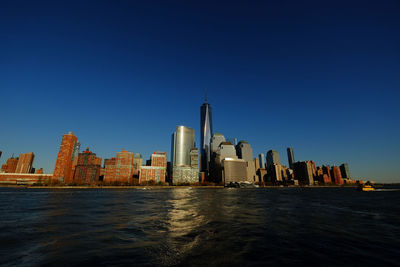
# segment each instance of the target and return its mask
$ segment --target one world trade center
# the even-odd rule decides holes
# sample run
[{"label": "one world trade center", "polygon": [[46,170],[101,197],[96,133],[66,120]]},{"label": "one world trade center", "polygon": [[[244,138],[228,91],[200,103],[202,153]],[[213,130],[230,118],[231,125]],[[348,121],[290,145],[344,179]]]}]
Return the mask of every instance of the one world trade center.
[{"label": "one world trade center", "polygon": [[204,172],[208,177],[209,169],[210,158],[211,154],[210,149],[210,145],[212,134],[212,113],[210,105],[207,102],[207,98],[205,98],[205,102],[202,104],[201,109],[201,132],[200,161],[200,171]]}]

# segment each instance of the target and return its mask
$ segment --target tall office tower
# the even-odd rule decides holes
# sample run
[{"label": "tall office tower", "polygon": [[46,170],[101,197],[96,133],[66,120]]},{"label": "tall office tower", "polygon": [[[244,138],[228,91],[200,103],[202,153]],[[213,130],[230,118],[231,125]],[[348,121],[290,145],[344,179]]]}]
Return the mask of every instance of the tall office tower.
[{"label": "tall office tower", "polygon": [[194,133],[194,129],[184,126],[176,126],[176,130],[173,134],[172,153],[172,159],[171,159],[173,166],[190,166],[190,153],[191,149],[195,148]]},{"label": "tall office tower", "polygon": [[248,145],[248,142],[242,140],[236,145],[236,149],[237,155],[240,159],[243,159],[248,162],[253,160],[253,152],[251,147],[249,143]]},{"label": "tall office tower", "polygon": [[288,149],[287,147],[287,152],[288,158],[289,168],[293,168],[293,163],[295,162],[293,148],[289,147]]},{"label": "tall office tower", "polygon": [[222,142],[226,142],[225,136],[220,133],[216,133],[212,136],[211,143],[211,153],[217,152],[219,146]]},{"label": "tall office tower", "polygon": [[202,104],[201,109],[201,114],[200,123],[201,121],[200,130],[200,170],[208,176],[209,169],[209,165],[211,154],[211,138],[213,134],[212,127],[212,111],[210,106],[207,102],[207,99],[205,99],[205,103]]},{"label": "tall office tower", "polygon": [[332,166],[331,170],[332,182],[338,185],[340,185],[344,184],[344,182],[341,175],[340,168],[336,166]]},{"label": "tall office tower", "polygon": [[314,184],[313,173],[313,167],[311,161],[307,161],[303,162],[296,162],[293,164],[293,168],[295,179],[299,180],[299,184],[308,185],[312,185]]},{"label": "tall office tower", "polygon": [[2,151],[0,151],[0,158],[1,160],[2,152]]},{"label": "tall office tower", "polygon": [[238,159],[234,145],[230,142],[228,142],[224,141],[219,144],[218,149],[217,151],[213,153],[213,160],[211,165],[211,169],[210,176],[209,180],[218,183],[223,182],[223,165],[222,161],[227,158],[234,159]]},{"label": "tall office tower", "polygon": [[172,155],[172,180],[174,184],[185,183],[192,183],[199,182],[198,155],[198,151],[195,147],[194,136],[194,129],[188,127],[182,126],[178,126],[175,133],[173,134]]},{"label": "tall office tower", "polygon": [[221,176],[220,172],[222,171],[222,167],[221,163],[217,158],[217,152],[221,143],[226,142],[225,136],[220,133],[216,133],[212,136],[211,143],[211,151],[209,167],[209,176],[205,177],[208,181],[217,182],[217,183],[221,182]]},{"label": "tall office tower", "polygon": [[347,163],[343,163],[345,164],[340,165],[340,169],[342,178],[346,178],[350,179],[351,178],[349,168]]},{"label": "tall office tower", "polygon": [[67,134],[63,135],[63,137],[59,151],[57,157],[55,167],[53,174],[52,181],[68,182],[72,182],[74,174],[73,169],[73,162],[78,160],[76,155],[79,150],[80,145],[76,136],[71,132]]},{"label": "tall office tower", "polygon": [[262,153],[258,155],[259,159],[260,168],[265,169],[266,169],[265,162],[265,157],[263,153]]},{"label": "tall office tower", "polygon": [[249,143],[243,140],[241,140],[236,146],[236,151],[239,158],[240,159],[242,159],[246,161],[246,172],[247,176],[246,177],[248,182],[256,182],[256,167],[255,162],[253,158],[253,152],[251,147]]},{"label": "tall office tower", "polygon": [[18,157],[16,158],[12,157],[8,159],[6,163],[1,166],[1,172],[8,173],[15,173],[19,159]]},{"label": "tall office tower", "polygon": [[102,159],[101,158],[96,156],[96,154],[92,152],[91,152],[88,147],[86,150],[81,153],[78,154],[78,158],[73,180],[74,182],[83,183],[91,183],[96,182],[99,180],[101,164]]},{"label": "tall office tower", "polygon": [[28,152],[30,153],[20,154],[17,166],[15,172],[16,173],[31,173],[33,163],[34,159],[34,153],[32,152]]},{"label": "tall office tower", "polygon": [[221,163],[223,171],[222,172],[222,182],[226,185],[230,183],[240,182],[244,182],[247,181],[247,177],[246,179],[247,174],[246,170],[247,166],[246,161],[242,159],[224,158]]},{"label": "tall office tower", "polygon": [[158,151],[152,153],[151,160],[151,166],[140,166],[140,168],[139,183],[154,182],[158,182],[165,183],[166,181],[167,156],[167,152],[156,152]]},{"label": "tall office tower", "polygon": [[269,150],[267,153],[267,166],[268,168],[274,164],[281,164],[280,161],[280,157],[278,152],[274,150]]}]

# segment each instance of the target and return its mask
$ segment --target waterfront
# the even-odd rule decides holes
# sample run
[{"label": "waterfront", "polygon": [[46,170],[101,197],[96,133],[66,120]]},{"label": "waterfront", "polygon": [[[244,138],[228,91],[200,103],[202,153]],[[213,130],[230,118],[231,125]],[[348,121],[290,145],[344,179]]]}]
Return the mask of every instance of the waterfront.
[{"label": "waterfront", "polygon": [[322,265],[398,265],[400,245],[400,191],[386,190],[374,192],[360,192],[352,188],[270,188],[248,189],[200,188],[182,188],[122,189],[56,189],[0,188],[0,264],[5,265],[150,265],[262,265],[266,264],[281,265],[317,264]]}]

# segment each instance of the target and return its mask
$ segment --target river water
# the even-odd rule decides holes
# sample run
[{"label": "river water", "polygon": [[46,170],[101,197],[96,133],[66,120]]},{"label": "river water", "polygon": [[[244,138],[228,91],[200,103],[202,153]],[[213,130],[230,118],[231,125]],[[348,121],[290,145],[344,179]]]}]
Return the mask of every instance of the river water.
[{"label": "river water", "polygon": [[0,188],[0,265],[60,265],[64,266],[79,265],[169,266],[173,265],[188,266],[242,266],[263,265],[378,266],[399,264],[400,238],[400,190],[385,190],[373,192],[360,192],[352,188],[266,188],[250,189],[196,188],[140,189],[46,189]]}]

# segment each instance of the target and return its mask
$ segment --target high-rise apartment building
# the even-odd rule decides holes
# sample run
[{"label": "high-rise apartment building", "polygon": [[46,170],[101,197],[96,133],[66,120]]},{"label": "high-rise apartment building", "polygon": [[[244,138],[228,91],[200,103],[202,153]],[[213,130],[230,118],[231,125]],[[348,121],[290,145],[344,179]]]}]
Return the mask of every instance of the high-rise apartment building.
[{"label": "high-rise apartment building", "polygon": [[332,166],[331,171],[332,182],[338,185],[340,185],[344,184],[344,182],[342,178],[340,168],[337,166]]},{"label": "high-rise apartment building", "polygon": [[117,158],[113,157],[112,158],[104,160],[104,175],[103,182],[108,183],[113,182],[115,181],[116,167],[116,159]]},{"label": "high-rise apartment building", "polygon": [[34,154],[33,152],[29,152],[29,153],[20,154],[17,166],[15,172],[16,173],[31,173],[34,159]]},{"label": "high-rise apartment building", "polygon": [[287,147],[287,152],[288,160],[289,168],[293,168],[293,163],[295,162],[293,148],[289,147],[288,149]]},{"label": "high-rise apartment building", "polygon": [[332,183],[332,179],[331,175],[330,166],[328,165],[322,165],[321,170],[322,168],[324,183]]},{"label": "high-rise apartment building", "polygon": [[76,136],[71,132],[67,134],[63,135],[61,145],[57,157],[55,167],[53,174],[52,180],[62,182],[68,183],[72,182],[74,174],[73,169],[74,165],[74,161],[77,162],[77,153],[79,153],[79,149],[80,145]]},{"label": "high-rise apartment building", "polygon": [[281,164],[280,161],[280,157],[278,152],[274,150],[269,150],[267,153],[267,164],[268,168],[273,165],[276,164]]},{"label": "high-rise apartment building", "polygon": [[96,182],[99,180],[101,164],[102,159],[96,156],[96,154],[92,152],[87,148],[86,150],[78,154],[78,158],[74,173],[73,182],[82,183],[88,183],[88,184]]},{"label": "high-rise apartment building", "polygon": [[152,182],[159,183],[157,182],[165,183],[166,181],[167,156],[167,152],[156,152],[158,151],[152,153],[151,160],[151,166],[141,166],[140,169],[139,179],[139,183],[143,183]]},{"label": "high-rise apartment building", "polygon": [[205,103],[202,104],[200,111],[201,116],[200,121],[201,125],[200,126],[200,170],[208,176],[209,170],[209,166],[211,155],[211,138],[213,134],[212,127],[212,113],[211,106],[207,103],[207,99],[205,99]]},{"label": "high-rise apartment building", "polygon": [[19,158],[18,157],[16,158],[12,157],[8,159],[6,163],[1,166],[1,172],[6,173],[15,173],[16,171],[17,166]]},{"label": "high-rise apartment building", "polygon": [[117,153],[115,159],[114,157],[110,159],[105,159],[104,166],[105,166],[103,182],[107,183],[117,182],[122,183],[131,183],[134,174],[138,174],[135,170],[134,155],[133,153],[124,150]]}]

